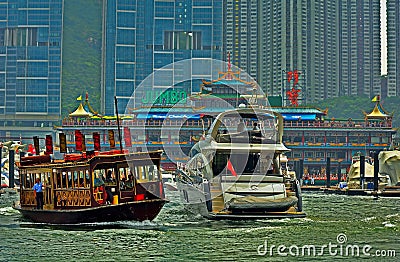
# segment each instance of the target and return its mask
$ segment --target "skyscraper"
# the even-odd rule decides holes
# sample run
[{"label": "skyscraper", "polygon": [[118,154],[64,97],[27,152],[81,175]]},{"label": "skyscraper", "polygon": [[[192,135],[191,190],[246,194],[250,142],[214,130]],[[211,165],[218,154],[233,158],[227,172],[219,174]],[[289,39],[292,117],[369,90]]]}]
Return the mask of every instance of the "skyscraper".
[{"label": "skyscraper", "polygon": [[63,0],[44,1],[24,0],[9,0],[0,2],[0,123],[1,129],[0,136],[11,136],[16,133],[23,135],[33,131],[35,127],[52,127],[54,122],[59,120],[61,112],[61,60],[63,13]]},{"label": "skyscraper", "polygon": [[263,0],[260,9],[261,14],[260,18],[261,42],[260,47],[262,51],[259,69],[261,86],[265,87],[269,95],[285,95],[287,91],[287,80],[286,73],[296,69],[300,71],[300,96],[306,103],[333,97],[348,95],[365,95],[372,96],[380,92],[380,6],[379,0],[366,1],[337,1],[317,0],[307,1],[303,0],[283,1],[275,1]]},{"label": "skyscraper", "polygon": [[400,70],[400,2],[396,0],[387,0],[387,41],[388,55],[387,53],[388,61],[388,75],[387,92],[387,96],[400,96],[400,78],[399,74]]},{"label": "skyscraper", "polygon": [[[286,73],[295,69],[300,70],[302,79],[306,76],[307,37],[311,36],[307,32],[307,24],[303,26],[302,21],[306,21],[305,13],[307,6],[302,6],[302,1],[295,0],[293,1],[279,1],[261,0],[259,8],[259,20],[260,42],[259,46],[260,52],[260,59],[258,68],[259,72],[259,81],[262,88],[264,88],[268,96],[277,96],[281,95],[285,96],[286,86]],[[303,81],[303,87],[305,91],[305,82]],[[304,96],[301,92],[299,96]]]},{"label": "skyscraper", "polygon": [[339,66],[341,75],[339,81],[343,91],[342,95],[367,95],[371,97],[381,93],[381,82],[380,77],[381,73],[380,46],[380,0],[360,0],[358,1],[341,1],[339,13],[340,29],[340,43],[339,50],[341,57]]},{"label": "skyscraper", "polygon": [[[110,115],[114,114],[114,106],[113,97],[117,96],[119,103],[119,109],[123,112],[134,90],[150,75],[156,70],[175,62],[195,58],[209,58],[222,60],[223,54],[223,19],[222,0],[204,0],[200,1],[188,0],[146,0],[142,1],[128,0],[104,0],[103,53],[102,94],[102,111]],[[162,81],[152,84],[149,88],[166,87],[181,80],[183,81],[195,73],[178,65],[162,70]],[[199,91],[200,82],[182,83],[189,92]],[[203,72],[202,77],[211,79],[212,72]]]},{"label": "skyscraper", "polygon": [[226,43],[224,50],[231,53],[231,63],[237,66],[254,78],[258,79],[258,71],[259,49],[257,44],[259,35],[258,26],[258,8],[260,1],[256,0],[227,0],[224,9],[225,18],[224,43]]}]

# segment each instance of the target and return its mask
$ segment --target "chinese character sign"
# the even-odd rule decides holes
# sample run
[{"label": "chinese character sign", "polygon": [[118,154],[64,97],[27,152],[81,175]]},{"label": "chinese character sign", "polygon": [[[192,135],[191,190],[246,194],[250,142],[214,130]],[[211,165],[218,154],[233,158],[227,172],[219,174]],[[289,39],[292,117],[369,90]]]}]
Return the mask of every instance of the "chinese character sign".
[{"label": "chinese character sign", "polygon": [[301,72],[296,69],[295,70],[287,72],[287,80],[289,84],[293,81],[293,85],[291,89],[286,92],[287,97],[291,104],[291,105],[298,106],[298,100],[299,94],[301,91],[301,90],[296,88],[296,85],[298,85],[299,79]]}]

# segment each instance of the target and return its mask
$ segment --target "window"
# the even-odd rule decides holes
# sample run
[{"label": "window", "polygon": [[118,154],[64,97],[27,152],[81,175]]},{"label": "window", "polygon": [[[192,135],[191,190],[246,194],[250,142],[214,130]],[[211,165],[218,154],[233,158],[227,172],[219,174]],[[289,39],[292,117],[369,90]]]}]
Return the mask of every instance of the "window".
[{"label": "window", "polygon": [[201,32],[197,32],[175,31],[167,31],[165,32],[164,33],[164,49],[167,50],[175,49],[176,50],[201,50],[202,48],[201,43],[202,37]]},{"label": "window", "polygon": [[314,152],[312,151],[305,151],[304,153],[304,157],[307,158],[314,158]]}]

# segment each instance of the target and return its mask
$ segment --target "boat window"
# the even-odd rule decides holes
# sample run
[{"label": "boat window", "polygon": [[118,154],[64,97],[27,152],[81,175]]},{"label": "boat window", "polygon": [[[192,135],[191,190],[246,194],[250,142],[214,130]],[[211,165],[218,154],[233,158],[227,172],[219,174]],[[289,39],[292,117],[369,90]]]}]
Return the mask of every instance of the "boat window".
[{"label": "boat window", "polygon": [[87,179],[88,175],[88,170],[81,170],[77,172],[78,174],[76,175],[78,175],[76,187],[82,188],[86,188],[89,187],[89,180]]},{"label": "boat window", "polygon": [[65,188],[86,188],[90,187],[89,171],[87,170],[70,171],[66,171],[54,170],[54,178],[53,185],[54,183],[54,188],[58,189]]},{"label": "boat window", "polygon": [[147,165],[143,166],[137,166],[135,167],[136,173],[136,177],[139,181],[143,182],[144,181],[156,181],[160,179],[159,177],[160,177],[158,170],[157,165]]},{"label": "boat window", "polygon": [[129,168],[119,168],[119,177],[120,181],[122,181],[127,179],[127,175],[129,171]]},{"label": "boat window", "polygon": [[89,170],[85,170],[85,179],[86,187],[90,187],[90,179]]},{"label": "boat window", "polygon": [[138,175],[136,167],[132,167],[134,168],[129,168],[129,170],[130,174],[131,174],[137,179],[138,179]]},{"label": "boat window", "polygon": [[116,183],[116,177],[113,169],[106,169],[106,178],[105,183],[111,185],[115,185]]},{"label": "boat window", "polygon": [[144,180],[145,178],[146,180],[147,175],[146,177],[146,172],[144,166],[140,166],[142,167],[139,167],[140,179]]},{"label": "boat window", "polygon": [[20,170],[20,173],[21,185],[23,189],[28,189],[33,187],[33,184],[30,182],[32,181],[28,173],[27,175],[24,171]]},{"label": "boat window", "polygon": [[104,177],[102,172],[100,172],[104,170],[94,170],[93,175],[94,176],[93,183],[93,187],[98,187],[104,184]]},{"label": "boat window", "polygon": [[216,176],[220,174],[225,168],[227,165],[228,158],[228,154],[224,153],[217,152],[217,153],[214,159],[213,164],[213,172],[214,176]]},{"label": "boat window", "polygon": [[70,172],[67,172],[68,179],[67,186],[69,188],[70,188],[74,187],[73,182],[73,178],[72,180],[73,175],[72,172],[68,171]]},{"label": "boat window", "polygon": [[120,186],[121,190],[125,190],[127,181],[128,180],[129,168],[119,168],[119,176]]},{"label": "boat window", "polygon": [[[33,185],[34,186],[36,179],[36,178],[40,178],[43,185],[46,186],[51,186],[50,181],[50,172],[43,172],[39,173],[34,172],[30,173],[26,173],[26,175],[24,176],[22,176],[22,185],[24,189],[32,189]],[[23,174],[22,172],[21,175]]]},{"label": "boat window", "polygon": [[55,184],[54,188],[61,188],[61,177],[62,177],[60,173],[56,173],[54,179],[54,184]]},{"label": "boat window", "polygon": [[239,154],[225,153],[217,152],[212,163],[214,176],[216,176],[222,173],[228,175],[235,175],[232,173],[241,174],[262,174],[273,173],[275,174],[280,173],[276,170],[274,170],[274,166],[279,166],[279,163],[273,163],[273,157],[272,153],[257,153]]}]

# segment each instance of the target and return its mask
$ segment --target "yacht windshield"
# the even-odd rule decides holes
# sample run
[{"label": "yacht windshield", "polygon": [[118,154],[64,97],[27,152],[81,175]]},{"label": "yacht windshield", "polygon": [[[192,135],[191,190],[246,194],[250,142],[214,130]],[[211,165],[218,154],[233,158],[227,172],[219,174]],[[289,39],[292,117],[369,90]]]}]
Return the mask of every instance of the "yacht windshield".
[{"label": "yacht windshield", "polygon": [[218,127],[216,140],[221,143],[232,142],[238,142],[265,143],[263,142],[271,143],[275,142],[277,137],[277,121],[273,115],[268,113],[242,113],[232,112],[231,114],[227,114],[223,116]]}]

